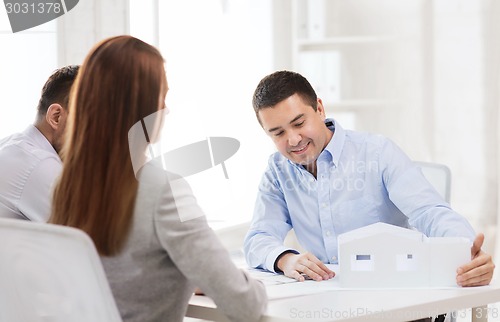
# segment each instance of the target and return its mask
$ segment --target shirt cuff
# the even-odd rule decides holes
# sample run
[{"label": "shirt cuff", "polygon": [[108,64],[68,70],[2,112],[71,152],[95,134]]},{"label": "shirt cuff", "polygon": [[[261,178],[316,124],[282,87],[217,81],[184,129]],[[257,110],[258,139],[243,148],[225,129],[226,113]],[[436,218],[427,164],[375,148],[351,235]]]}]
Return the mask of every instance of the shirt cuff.
[{"label": "shirt cuff", "polygon": [[284,246],[279,246],[271,252],[268,255],[265,262],[265,268],[269,271],[276,273],[278,273],[275,269],[275,264],[276,260],[282,253],[287,252],[298,254],[301,253],[296,250],[295,249]]}]

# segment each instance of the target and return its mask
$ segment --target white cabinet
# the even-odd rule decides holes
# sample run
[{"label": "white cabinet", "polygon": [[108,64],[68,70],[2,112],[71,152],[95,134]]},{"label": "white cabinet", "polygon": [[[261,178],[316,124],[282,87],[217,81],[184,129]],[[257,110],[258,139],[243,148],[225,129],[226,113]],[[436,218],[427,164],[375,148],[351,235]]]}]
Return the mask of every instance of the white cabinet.
[{"label": "white cabinet", "polygon": [[[390,135],[389,131],[375,127],[377,118],[393,118],[395,123],[402,115],[409,117],[420,117],[416,108],[424,103],[424,74],[422,66],[428,45],[425,37],[426,29],[426,0],[294,0],[292,4],[291,22],[292,30],[291,38],[293,69],[308,78],[326,107],[328,113],[339,119],[346,117],[352,122],[351,126],[365,130],[381,132]],[[396,123],[394,133],[398,133]]]}]

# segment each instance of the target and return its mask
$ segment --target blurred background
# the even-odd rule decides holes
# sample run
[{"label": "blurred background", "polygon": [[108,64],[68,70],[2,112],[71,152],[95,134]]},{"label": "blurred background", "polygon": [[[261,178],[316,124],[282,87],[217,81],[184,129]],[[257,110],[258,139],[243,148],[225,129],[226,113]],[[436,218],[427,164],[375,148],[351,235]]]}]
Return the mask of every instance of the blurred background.
[{"label": "blurred background", "polygon": [[452,171],[451,205],[469,219],[477,231],[486,232],[486,249],[494,255],[500,248],[495,246],[499,209],[498,205],[500,160],[499,128],[500,118],[500,1],[490,0],[212,0],[81,0],[75,8],[60,18],[35,28],[13,34],[5,11],[0,9],[0,137],[22,130],[33,121],[42,85],[54,69],[69,64],[81,64],[86,54],[97,41],[113,35],[131,34],[158,47],[164,56],[170,90],[166,100],[170,111],[164,131],[162,143],[164,152],[214,136],[235,137],[241,144],[239,151],[225,163],[229,178],[225,179],[222,166],[188,177],[210,221],[235,224],[250,221],[258,183],[267,163],[267,157],[276,150],[256,121],[251,104],[253,90],[261,78],[276,70],[286,69],[300,72],[309,79],[326,105],[328,116],[337,119],[345,128],[384,134],[397,143],[413,160],[443,163]]}]

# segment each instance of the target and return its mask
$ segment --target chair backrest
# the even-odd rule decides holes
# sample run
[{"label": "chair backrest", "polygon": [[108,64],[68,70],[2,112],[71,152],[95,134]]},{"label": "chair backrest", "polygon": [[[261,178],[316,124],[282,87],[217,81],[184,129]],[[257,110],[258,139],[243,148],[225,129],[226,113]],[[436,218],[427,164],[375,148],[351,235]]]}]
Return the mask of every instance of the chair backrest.
[{"label": "chair backrest", "polygon": [[446,166],[441,164],[424,162],[415,162],[415,164],[421,168],[422,172],[426,178],[440,194],[444,198],[446,202],[450,203],[451,183],[451,173],[450,169]]},{"label": "chair backrest", "polygon": [[104,272],[99,256],[91,239],[82,231],[69,227],[11,219],[0,219],[0,321],[19,322],[65,322],[69,321],[74,322],[117,322],[122,321],[117,308]]}]

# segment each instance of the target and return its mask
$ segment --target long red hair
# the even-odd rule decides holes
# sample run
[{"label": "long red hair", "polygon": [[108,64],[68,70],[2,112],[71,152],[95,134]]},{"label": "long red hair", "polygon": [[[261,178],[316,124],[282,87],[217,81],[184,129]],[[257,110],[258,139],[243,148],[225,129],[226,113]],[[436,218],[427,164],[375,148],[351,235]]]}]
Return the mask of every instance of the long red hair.
[{"label": "long red hair", "polygon": [[131,36],[119,36],[104,40],[96,45],[88,55],[81,67],[70,96],[69,115],[66,131],[66,140],[62,152],[64,167],[53,197],[52,214],[48,222],[80,228],[90,235],[101,255],[112,255],[117,253],[125,243],[131,225],[138,185],[133,170],[128,147],[128,130],[137,122],[158,110],[160,96],[166,93],[166,82],[163,58],[157,49]]}]

